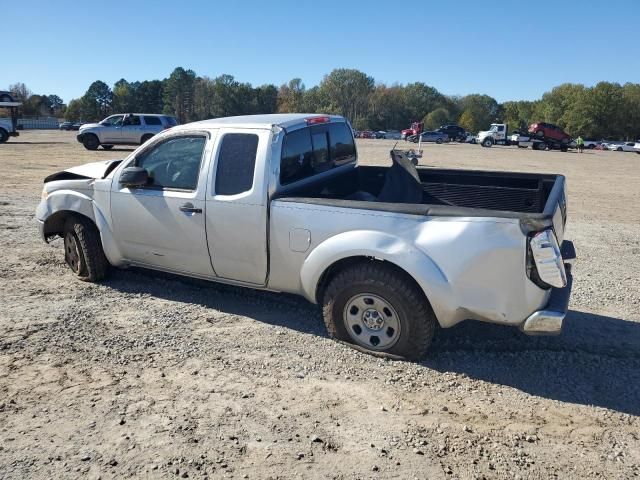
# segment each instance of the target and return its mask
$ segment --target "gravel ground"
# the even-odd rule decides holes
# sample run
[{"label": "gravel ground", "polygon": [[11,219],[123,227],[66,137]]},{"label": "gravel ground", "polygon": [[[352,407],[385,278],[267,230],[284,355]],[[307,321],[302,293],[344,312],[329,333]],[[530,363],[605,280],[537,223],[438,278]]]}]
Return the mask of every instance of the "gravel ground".
[{"label": "gravel ground", "polygon": [[[574,240],[578,252],[571,308],[561,337],[528,337],[513,329],[469,322],[438,332],[428,357],[420,363],[381,360],[327,339],[318,308],[299,298],[183,279],[139,270],[117,271],[101,285],[77,282],[64,265],[60,240],[47,245],[39,240],[33,218],[44,176],[72,165],[128,155],[122,150],[88,152],[75,142],[73,132],[28,132],[0,147],[0,251],[0,479],[77,478],[431,478],[637,478],[640,472],[640,155],[590,151],[580,154],[465,145],[426,145],[424,164],[451,167],[557,172],[569,177],[569,238]],[[361,140],[358,144],[363,163],[386,163],[391,141]]]}]

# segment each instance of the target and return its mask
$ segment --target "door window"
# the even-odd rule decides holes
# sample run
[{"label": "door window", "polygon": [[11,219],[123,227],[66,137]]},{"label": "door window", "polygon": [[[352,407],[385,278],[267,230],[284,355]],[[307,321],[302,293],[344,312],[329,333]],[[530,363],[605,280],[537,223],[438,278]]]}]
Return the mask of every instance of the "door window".
[{"label": "door window", "polygon": [[124,115],[114,115],[112,116],[107,118],[100,122],[102,125],[109,126],[121,126],[123,121]]},{"label": "door window", "polygon": [[139,116],[135,115],[130,115],[125,118],[124,123],[125,126],[139,126],[141,125],[141,121]]},{"label": "door window", "polygon": [[206,142],[206,136],[195,136],[174,137],[143,152],[135,161],[135,165],[148,171],[149,178],[147,188],[192,190],[196,190],[202,156]]},{"label": "door window", "polygon": [[253,185],[254,172],[259,138],[257,134],[235,133],[228,133],[223,136],[218,157],[215,181],[215,193],[218,195],[233,195],[249,191]]}]

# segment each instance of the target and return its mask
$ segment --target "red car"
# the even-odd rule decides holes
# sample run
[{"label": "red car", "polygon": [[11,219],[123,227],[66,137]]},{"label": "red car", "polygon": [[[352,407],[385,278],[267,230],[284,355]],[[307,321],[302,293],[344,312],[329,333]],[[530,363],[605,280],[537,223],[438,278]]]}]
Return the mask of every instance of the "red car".
[{"label": "red car", "polygon": [[546,138],[550,139],[555,140],[564,144],[568,144],[572,138],[558,126],[553,124],[541,122],[537,122],[530,125],[528,129],[528,132],[539,138]]}]

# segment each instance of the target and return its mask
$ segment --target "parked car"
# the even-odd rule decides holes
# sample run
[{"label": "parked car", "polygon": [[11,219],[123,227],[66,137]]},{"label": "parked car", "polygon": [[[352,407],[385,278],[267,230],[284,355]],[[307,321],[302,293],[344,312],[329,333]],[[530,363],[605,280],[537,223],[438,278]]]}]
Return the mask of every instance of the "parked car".
[{"label": "parked car", "polygon": [[11,92],[7,91],[0,91],[0,102],[14,102],[14,100]]},{"label": "parked car", "polygon": [[584,148],[589,149],[595,149],[600,143],[601,145],[601,141],[596,140],[592,139],[584,139]]},{"label": "parked car", "polygon": [[634,151],[639,154],[640,154],[640,140],[639,142],[635,142],[634,147]]},{"label": "parked car", "polygon": [[563,241],[567,217],[565,179],[560,175],[441,169],[413,166],[406,151],[392,150],[390,167],[359,164],[351,130],[343,117],[327,115],[281,114],[212,119],[176,127],[160,134],[122,160],[100,161],[47,176],[35,216],[43,239],[62,236],[65,261],[74,275],[85,282],[105,279],[111,267],[139,266],[223,283],[297,294],[323,306],[323,317],[331,336],[370,352],[417,359],[425,355],[437,326],[450,327],[466,319],[515,326],[530,334],[559,334],[568,308],[572,274],[566,261],[575,257],[571,243]]},{"label": "parked car", "polygon": [[61,130],[65,130],[69,131],[73,129],[74,122],[66,121],[61,123],[60,122],[59,129]]},{"label": "parked car", "polygon": [[384,138],[387,139],[391,139],[398,140],[402,138],[401,136],[401,132],[397,130],[390,130],[386,132],[385,133]]},{"label": "parked car", "polygon": [[572,138],[558,126],[553,124],[542,122],[538,122],[530,125],[528,129],[528,132],[536,137],[541,138],[546,138],[557,141],[564,144],[568,144]]},{"label": "parked car", "polygon": [[477,142],[477,135],[472,134],[468,132],[466,132],[466,134],[465,143],[476,144]]},{"label": "parked car", "polygon": [[435,131],[445,133],[451,141],[465,141],[467,136],[466,132],[463,128],[459,126],[454,124],[446,125],[440,127]]},{"label": "parked car", "polygon": [[385,137],[386,132],[384,131],[375,131],[374,133],[373,131],[374,137],[372,138],[380,139],[384,139]]},{"label": "parked car", "polygon": [[370,139],[375,138],[374,132],[369,130],[364,131],[360,132],[360,138]]},{"label": "parked car", "polygon": [[[435,131],[425,131],[420,134],[421,142],[434,142],[438,144],[442,144],[442,143],[450,141],[450,137],[446,133]],[[416,143],[420,140],[418,134],[409,138],[412,142]]]},{"label": "parked car", "polygon": [[110,149],[115,145],[141,145],[158,133],[178,125],[175,117],[166,115],[152,114],[136,114],[121,114],[111,115],[99,123],[85,124],[80,127],[77,137],[78,142],[82,143],[87,150],[95,150],[100,146],[105,149]]},{"label": "parked car", "polygon": [[608,144],[608,149],[612,151],[625,152],[635,152],[635,142],[624,142],[620,143],[612,143]]}]

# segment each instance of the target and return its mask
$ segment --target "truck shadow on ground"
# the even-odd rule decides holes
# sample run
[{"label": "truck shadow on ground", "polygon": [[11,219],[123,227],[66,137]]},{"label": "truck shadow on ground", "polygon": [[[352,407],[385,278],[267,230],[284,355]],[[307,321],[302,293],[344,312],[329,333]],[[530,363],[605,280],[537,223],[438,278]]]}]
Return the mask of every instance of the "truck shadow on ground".
[{"label": "truck shadow on ground", "polygon": [[[640,416],[640,323],[579,311],[570,311],[565,321],[562,335],[555,337],[530,337],[514,328],[468,321],[449,329],[438,329],[428,356],[420,365],[441,372],[457,372],[479,380],[512,387],[532,395],[565,402],[601,407]],[[318,307],[297,296],[260,291],[186,278],[139,269],[116,271],[106,285],[124,293],[147,294],[172,301],[200,305],[226,313],[250,317],[261,322],[323,337],[327,335]]]}]

